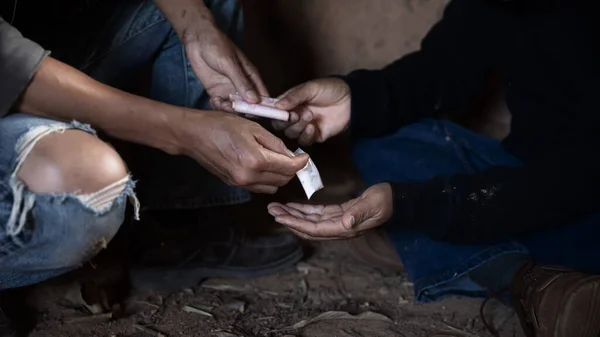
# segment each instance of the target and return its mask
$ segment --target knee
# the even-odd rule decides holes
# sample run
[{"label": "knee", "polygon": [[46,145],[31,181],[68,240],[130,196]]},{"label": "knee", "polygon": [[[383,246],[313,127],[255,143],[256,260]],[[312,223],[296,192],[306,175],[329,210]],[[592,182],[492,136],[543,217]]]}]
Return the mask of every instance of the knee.
[{"label": "knee", "polygon": [[30,191],[40,194],[61,193],[75,193],[84,195],[97,192],[123,179],[129,174],[124,162],[115,150],[109,145],[92,135],[82,131],[71,129],[61,133],[53,133],[45,136],[38,141],[23,162],[17,174],[19,178]]}]

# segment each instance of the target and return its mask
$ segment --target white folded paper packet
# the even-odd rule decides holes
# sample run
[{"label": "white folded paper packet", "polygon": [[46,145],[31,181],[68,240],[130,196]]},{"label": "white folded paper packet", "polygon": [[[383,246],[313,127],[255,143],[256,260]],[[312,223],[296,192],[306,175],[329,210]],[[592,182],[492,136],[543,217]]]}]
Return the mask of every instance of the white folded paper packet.
[{"label": "white folded paper packet", "polygon": [[[306,194],[309,200],[315,192],[323,188],[324,188],[320,174],[313,161],[309,158],[307,165],[302,169],[296,173],[297,176]],[[305,153],[302,149],[298,148],[293,154],[297,155]]]}]

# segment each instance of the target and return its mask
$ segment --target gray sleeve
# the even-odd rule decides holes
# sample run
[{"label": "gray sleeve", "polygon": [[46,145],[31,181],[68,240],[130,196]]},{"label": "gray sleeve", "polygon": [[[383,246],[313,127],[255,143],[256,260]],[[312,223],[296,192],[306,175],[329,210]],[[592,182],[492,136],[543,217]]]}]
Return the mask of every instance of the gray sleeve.
[{"label": "gray sleeve", "polygon": [[19,97],[28,84],[42,62],[49,53],[36,43],[22,36],[23,35],[0,16],[0,117],[4,116]]}]

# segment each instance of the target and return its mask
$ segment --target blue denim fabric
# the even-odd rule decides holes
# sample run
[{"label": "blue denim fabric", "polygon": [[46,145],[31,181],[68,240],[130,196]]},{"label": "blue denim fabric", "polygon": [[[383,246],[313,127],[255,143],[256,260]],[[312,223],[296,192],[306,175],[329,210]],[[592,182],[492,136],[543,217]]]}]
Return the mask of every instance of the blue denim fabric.
[{"label": "blue denim fabric", "polygon": [[[133,182],[129,181],[129,185],[109,208],[99,212],[86,207],[76,194],[36,195],[24,189],[22,194],[15,193],[14,185],[17,180],[14,174],[18,161],[18,144],[36,128],[61,130],[75,128],[94,133],[90,127],[76,122],[69,124],[23,114],[16,114],[0,120],[0,289],[12,288],[36,283],[74,269],[93,256],[114,236],[124,219],[126,198],[133,195]],[[181,106],[209,109],[208,97],[192,70],[177,36],[171,27],[151,1],[124,0],[96,40],[92,41],[84,57],[64,58],[96,79],[113,86],[129,90],[135,82],[136,74],[146,68],[150,68],[152,79],[148,97],[161,101]],[[169,156],[156,150],[138,146],[132,151],[133,159],[121,153],[140,182],[144,193],[141,199],[150,208],[189,208],[240,203],[250,200],[250,194],[244,190],[227,186],[189,158]],[[239,44],[242,36],[242,17],[237,0],[206,0],[206,4],[211,8],[219,25]],[[14,208],[15,198],[19,201],[17,218],[25,227],[15,235],[8,226]],[[63,52],[78,54],[74,49],[63,51],[54,49],[53,56],[62,59]]]},{"label": "blue denim fabric", "polygon": [[[201,83],[197,78],[185,54],[185,50],[176,33],[152,1],[131,1],[124,1],[109,21],[106,28],[92,44],[87,57],[76,65],[92,77],[111,86],[129,90],[139,82],[139,72],[150,71],[150,85],[147,96],[152,99],[179,106],[210,110],[209,98]],[[146,209],[191,209],[201,207],[238,204],[249,201],[252,196],[246,190],[229,186],[211,174],[194,161],[186,157],[168,155],[157,150],[136,145],[114,142],[116,147],[127,162],[138,182],[137,190],[142,206]],[[211,10],[219,27],[241,48],[243,40],[243,16],[238,0],[206,0],[205,3]]]},{"label": "blue denim fabric", "polygon": [[[596,273],[600,272],[600,246],[596,243],[600,234],[600,215],[595,215],[580,223],[526,237],[518,238],[493,245],[465,246],[434,241],[419,232],[398,229],[393,223],[387,224],[386,229],[414,284],[417,299],[424,302],[436,300],[447,295],[485,296],[488,292],[468,277],[468,273],[490,261],[509,254],[523,254],[529,256],[539,263],[561,265],[584,271]],[[522,162],[504,150],[501,143],[484,135],[478,134],[447,120],[428,119],[403,127],[394,134],[382,138],[359,140],[353,150],[353,160],[360,174],[367,184],[371,185],[384,181],[411,182],[427,181],[437,175],[450,175],[462,173],[476,173],[496,165],[521,166]],[[497,270],[498,275],[502,275],[503,270]]]},{"label": "blue denim fabric", "polygon": [[[77,123],[69,124],[23,114],[17,114],[0,119],[0,224],[0,289],[29,285],[74,269],[95,255],[116,233],[123,221],[127,197],[133,195],[133,183],[131,182],[109,208],[99,211],[86,206],[76,194],[48,194],[36,195],[25,188],[22,192],[16,187],[20,183],[14,173],[20,160],[18,156],[21,152],[15,150],[26,139],[35,139],[29,132],[42,129],[59,131],[74,128],[93,133],[88,126]],[[12,232],[10,225],[12,211],[17,211],[16,220],[24,225],[20,231]]]}]

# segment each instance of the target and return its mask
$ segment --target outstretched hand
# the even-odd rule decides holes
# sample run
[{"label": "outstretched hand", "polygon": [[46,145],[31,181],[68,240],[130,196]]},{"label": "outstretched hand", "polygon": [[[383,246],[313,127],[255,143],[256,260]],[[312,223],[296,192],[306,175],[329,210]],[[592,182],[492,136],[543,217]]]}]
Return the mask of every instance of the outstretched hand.
[{"label": "outstretched hand", "polygon": [[368,189],[359,197],[338,205],[314,205],[291,203],[285,205],[278,203],[272,203],[268,206],[268,210],[278,223],[285,225],[302,238],[309,240],[322,240],[349,239],[360,235],[366,231],[382,225],[391,218],[393,211],[392,190],[390,184],[382,183],[373,186]]}]

